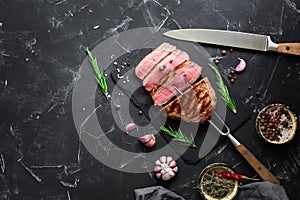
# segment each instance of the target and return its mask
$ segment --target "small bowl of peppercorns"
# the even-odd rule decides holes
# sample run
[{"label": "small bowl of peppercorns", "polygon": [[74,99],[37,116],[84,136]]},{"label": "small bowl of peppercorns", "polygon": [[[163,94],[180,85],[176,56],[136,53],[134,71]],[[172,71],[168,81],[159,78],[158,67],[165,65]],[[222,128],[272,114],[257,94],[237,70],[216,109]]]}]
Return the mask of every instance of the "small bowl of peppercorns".
[{"label": "small bowl of peppercorns", "polygon": [[288,142],[293,139],[296,132],[297,126],[297,118],[295,114],[291,110],[289,107],[282,104],[270,104],[262,109],[259,113],[256,119],[256,129],[260,137],[265,141],[269,143],[276,144],[282,144]]}]

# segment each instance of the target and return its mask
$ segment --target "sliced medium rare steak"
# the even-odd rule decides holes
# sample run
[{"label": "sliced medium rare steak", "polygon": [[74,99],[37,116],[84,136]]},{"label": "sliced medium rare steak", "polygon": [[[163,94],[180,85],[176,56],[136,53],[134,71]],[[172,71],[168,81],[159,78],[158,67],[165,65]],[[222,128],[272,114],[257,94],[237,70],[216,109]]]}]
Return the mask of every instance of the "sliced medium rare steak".
[{"label": "sliced medium rare steak", "polygon": [[181,119],[187,122],[198,123],[204,123],[211,115],[216,105],[216,97],[215,92],[212,87],[208,79],[205,78],[198,82],[192,87],[187,90],[180,96],[165,106],[162,110],[167,116],[169,118],[180,120]]},{"label": "sliced medium rare steak", "polygon": [[142,59],[136,67],[135,72],[136,76],[140,79],[143,80],[153,68],[155,66],[163,59],[172,52],[176,50],[176,47],[168,43],[162,43],[161,45],[156,48]]},{"label": "sliced medium rare steak", "polygon": [[161,105],[166,103],[167,102],[173,97],[178,94],[178,91],[173,87],[175,86],[178,90],[182,91],[188,87],[193,83],[200,77],[202,69],[199,65],[191,61],[186,61],[180,65],[176,67],[174,71],[172,71],[163,77],[155,86],[151,92],[151,95],[153,100],[156,105]]},{"label": "sliced medium rare steak", "polygon": [[145,77],[143,81],[143,85],[146,90],[151,91],[154,87],[159,81],[159,80],[171,71],[173,71],[177,66],[181,64],[187,60],[189,60],[189,57],[187,53],[182,51],[178,49],[177,49],[174,51],[157,64],[149,74]]}]

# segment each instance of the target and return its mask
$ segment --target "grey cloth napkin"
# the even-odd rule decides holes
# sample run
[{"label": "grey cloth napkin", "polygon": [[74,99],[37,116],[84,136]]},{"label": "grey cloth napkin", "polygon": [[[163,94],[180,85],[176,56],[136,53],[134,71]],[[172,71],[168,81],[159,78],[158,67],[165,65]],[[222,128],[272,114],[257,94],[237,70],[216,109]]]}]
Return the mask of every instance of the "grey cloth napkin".
[{"label": "grey cloth napkin", "polygon": [[[239,200],[289,200],[289,199],[283,186],[272,183],[268,181],[265,181],[261,182],[257,182],[244,185],[240,187],[237,197],[234,199]],[[135,200],[184,200],[184,198],[169,190],[161,186],[152,186],[154,187],[149,187],[145,188],[137,189],[134,190],[135,194]]]},{"label": "grey cloth napkin", "polygon": [[237,200],[246,200],[244,199],[251,200],[287,200],[289,199],[283,186],[267,181],[262,181],[264,182],[257,182],[244,185],[240,187],[237,197]]},{"label": "grey cloth napkin", "polygon": [[137,189],[134,190],[135,194],[135,199],[138,200],[184,200],[184,198],[169,190],[161,186],[152,186],[154,187],[149,187],[145,188]]}]

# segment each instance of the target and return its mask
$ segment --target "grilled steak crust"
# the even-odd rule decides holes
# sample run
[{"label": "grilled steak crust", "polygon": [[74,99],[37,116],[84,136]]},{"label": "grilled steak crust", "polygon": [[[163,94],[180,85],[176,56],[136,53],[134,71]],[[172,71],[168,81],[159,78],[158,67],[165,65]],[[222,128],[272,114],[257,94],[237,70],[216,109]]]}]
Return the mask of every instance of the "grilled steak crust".
[{"label": "grilled steak crust", "polygon": [[[201,67],[195,63],[189,60],[176,67],[175,70],[170,72],[166,75],[157,83],[153,89],[152,88],[151,95],[153,100],[156,105],[160,105],[164,104],[170,100],[173,97],[178,94],[178,90],[182,91],[187,88],[191,84],[195,82],[200,76],[201,75],[202,67]],[[176,87],[177,89],[173,88]]]},{"label": "grilled steak crust", "polygon": [[168,118],[180,120],[181,119],[187,122],[196,123],[204,123],[211,115],[216,105],[216,97],[215,92],[212,87],[208,79],[204,77],[203,79],[187,90],[180,96],[165,106],[161,111],[166,114]]},{"label": "grilled steak crust", "polygon": [[153,68],[154,67],[162,60],[172,52],[176,50],[176,47],[168,43],[162,43],[161,45],[156,48],[142,59],[136,67],[135,72],[136,76],[140,79],[143,80]]},{"label": "grilled steak crust", "polygon": [[148,74],[144,79],[143,81],[143,85],[146,90],[151,91],[155,85],[159,82],[162,77],[163,77],[171,71],[173,71],[177,66],[181,64],[187,60],[189,60],[189,57],[187,53],[178,49],[177,49],[167,56],[156,65]]}]

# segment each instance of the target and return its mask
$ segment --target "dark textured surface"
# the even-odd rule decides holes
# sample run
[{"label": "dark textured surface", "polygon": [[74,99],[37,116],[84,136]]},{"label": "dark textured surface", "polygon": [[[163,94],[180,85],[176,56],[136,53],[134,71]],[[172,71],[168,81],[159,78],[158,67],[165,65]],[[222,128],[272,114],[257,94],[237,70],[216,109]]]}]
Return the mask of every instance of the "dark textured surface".
[{"label": "dark textured surface", "polygon": [[[76,199],[134,199],[134,189],[156,185],[162,185],[188,199],[202,199],[195,188],[200,171],[207,165],[213,162],[226,162],[239,172],[254,177],[255,173],[241,157],[229,142],[225,140],[196,165],[187,165],[181,159],[177,160],[180,171],[173,181],[167,182],[160,182],[150,173],[137,174],[118,171],[105,166],[91,155],[80,141],[74,125],[72,110],[72,93],[75,82],[79,79],[78,74],[79,68],[86,56],[84,51],[87,46],[91,49],[104,40],[127,30],[147,26],[154,27],[158,30],[163,27],[168,28],[212,28],[251,32],[270,35],[275,42],[300,41],[300,2],[296,0],[255,0],[245,1],[193,0],[189,1],[151,0],[140,1],[134,0],[117,1],[41,0],[34,1],[16,0],[0,0],[0,154],[0,199],[45,199],[49,200]],[[299,187],[300,151],[299,129],[295,138],[288,144],[276,146],[262,142],[255,132],[255,118],[259,110],[268,104],[278,102],[283,103],[291,107],[298,117],[300,112],[300,85],[300,66],[299,57],[278,54],[234,49],[218,66],[224,76],[228,74],[230,67],[236,66],[238,57],[245,59],[248,65],[246,71],[238,75],[238,79],[231,87],[253,111],[251,119],[235,133],[236,138],[246,146],[278,177],[285,188],[290,199],[300,199]],[[202,45],[212,58],[221,54],[222,47]],[[101,104],[105,100],[98,90],[95,104]],[[83,95],[82,100],[94,101]],[[98,118],[101,118],[101,113],[97,112]],[[258,90],[260,95],[256,96]]]}]

